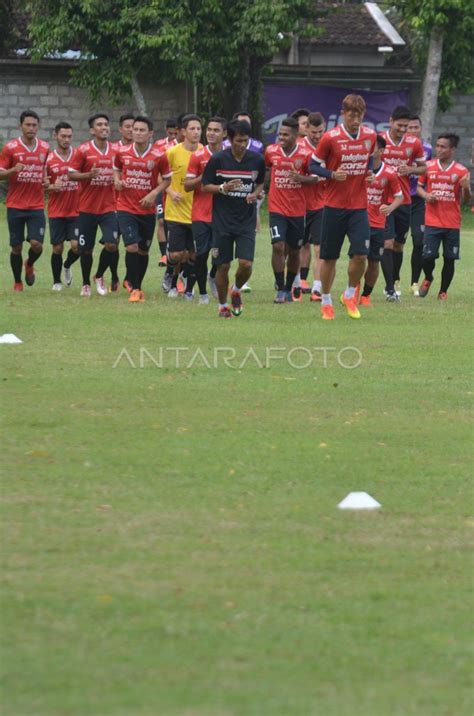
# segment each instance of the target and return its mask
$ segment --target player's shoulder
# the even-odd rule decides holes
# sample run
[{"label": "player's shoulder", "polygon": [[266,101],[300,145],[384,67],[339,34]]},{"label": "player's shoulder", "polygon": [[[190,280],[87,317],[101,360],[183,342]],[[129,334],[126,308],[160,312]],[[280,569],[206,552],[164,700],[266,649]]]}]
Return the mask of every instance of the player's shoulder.
[{"label": "player's shoulder", "polygon": [[360,130],[362,131],[361,132],[360,136],[366,138],[376,138],[377,134],[375,130],[373,128],[366,125],[361,125]]},{"label": "player's shoulder", "polygon": [[154,144],[150,149],[150,157],[151,157],[158,160],[165,156],[166,153],[161,149],[157,148],[156,148]]},{"label": "player's shoulder", "polygon": [[40,151],[44,151],[48,152],[49,150],[49,143],[44,140],[42,140],[40,139],[38,143],[38,148]]},{"label": "player's shoulder", "polygon": [[208,148],[206,146],[202,146],[204,147],[199,148],[193,153],[191,157],[191,161],[196,160],[194,161],[200,160],[207,157],[209,155],[210,155]]},{"label": "player's shoulder", "polygon": [[90,150],[92,145],[90,141],[86,141],[77,147],[77,152],[81,154],[85,154]]},{"label": "player's shoulder", "polygon": [[455,172],[457,172],[463,174],[467,174],[469,173],[469,169],[465,166],[459,162],[456,161],[453,168]]},{"label": "player's shoulder", "polygon": [[314,152],[309,148],[307,144],[298,144],[297,147],[297,153],[299,156],[306,157],[310,155]]},{"label": "player's shoulder", "polygon": [[321,141],[325,139],[331,139],[339,137],[341,135],[342,131],[341,125],[338,125],[338,126],[326,131],[321,139]]},{"label": "player's shoulder", "polygon": [[404,135],[404,140],[406,144],[414,146],[418,146],[422,148],[423,150],[423,145],[421,140],[417,137],[413,135],[407,134]]},{"label": "player's shoulder", "polygon": [[387,176],[391,177],[395,177],[398,178],[398,176],[397,172],[393,167],[389,166],[386,164],[384,164],[384,172]]},{"label": "player's shoulder", "polygon": [[279,153],[280,148],[280,144],[277,143],[273,143],[267,146],[265,152],[269,154]]},{"label": "player's shoulder", "polygon": [[432,160],[428,160],[426,164],[427,170],[431,170],[439,168],[438,167],[438,163],[436,159],[430,159]]},{"label": "player's shoulder", "polygon": [[20,147],[20,144],[18,140],[16,139],[14,139],[6,143],[5,148],[10,151],[12,151]]}]

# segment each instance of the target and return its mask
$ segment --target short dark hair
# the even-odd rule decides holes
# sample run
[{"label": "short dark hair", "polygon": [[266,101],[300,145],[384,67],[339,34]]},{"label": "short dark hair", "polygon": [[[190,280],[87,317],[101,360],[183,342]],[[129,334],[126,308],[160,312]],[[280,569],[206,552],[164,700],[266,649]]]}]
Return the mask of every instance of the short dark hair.
[{"label": "short dark hair", "polygon": [[186,113],[183,113],[177,116],[176,125],[178,129],[182,129],[182,121],[183,119],[186,115]]},{"label": "short dark hair", "polygon": [[409,108],[405,106],[400,105],[400,106],[395,107],[391,114],[391,120],[398,120],[405,119],[409,120],[411,118],[412,114]]},{"label": "short dark hair", "polygon": [[102,112],[100,112],[93,115],[88,118],[88,122],[89,128],[93,127],[94,123],[97,119],[102,118],[106,119],[108,123],[110,121],[108,115]]},{"label": "short dark hair", "polygon": [[457,148],[460,140],[460,138],[457,134],[451,133],[443,133],[439,135],[438,134],[437,139],[446,139],[449,141],[451,149],[452,148]]},{"label": "short dark hair", "polygon": [[245,116],[249,117],[250,121],[252,119],[250,113],[246,110],[240,110],[236,112],[235,111],[232,117],[232,120],[234,120],[238,119],[239,116]]},{"label": "short dark hair", "polygon": [[416,114],[411,114],[409,118],[410,121],[419,121],[421,126],[422,122],[422,121],[420,116]]},{"label": "short dark hair", "polygon": [[281,125],[289,128],[295,133],[297,133],[299,127],[297,119],[294,118],[290,116],[282,120]]},{"label": "short dark hair", "polygon": [[291,113],[290,117],[291,117],[297,120],[301,117],[303,116],[308,117],[311,113],[310,109],[304,108],[299,108],[297,109]]},{"label": "short dark hair", "polygon": [[72,126],[68,123],[64,121],[60,121],[54,128],[54,132],[57,134],[61,129],[65,129],[72,130]]},{"label": "short dark hair", "polygon": [[251,136],[251,126],[246,120],[241,120],[233,119],[227,126],[227,131],[229,139],[232,141],[236,135]]},{"label": "short dark hair", "polygon": [[227,121],[224,117],[218,116],[214,116],[210,117],[207,124],[211,123],[212,122],[221,124],[223,130],[226,130],[227,126]]},{"label": "short dark hair", "polygon": [[320,126],[325,123],[325,119],[323,115],[319,112],[311,112],[308,116],[308,121],[311,126],[315,126],[316,127]]},{"label": "short dark hair", "polygon": [[129,120],[133,120],[135,119],[135,115],[133,113],[129,112],[121,115],[119,119],[119,126],[122,126],[125,121]]},{"label": "short dark hair", "polygon": [[37,120],[39,124],[40,120],[39,116],[35,111],[31,110],[26,110],[21,113],[20,118],[20,124],[22,124],[27,117],[31,117]]},{"label": "short dark hair", "polygon": [[198,115],[194,114],[187,114],[182,117],[181,122],[181,127],[182,129],[186,129],[188,125],[191,121],[198,121],[202,126],[202,121],[200,117]]},{"label": "short dark hair", "polygon": [[385,149],[387,144],[387,143],[383,136],[379,135],[377,135],[376,140],[377,147],[380,149]]},{"label": "short dark hair", "polygon": [[139,116],[134,117],[134,124],[138,122],[141,122],[147,124],[149,130],[152,131],[154,127],[152,120],[147,117],[142,115],[137,115]]},{"label": "short dark hair", "polygon": [[166,120],[165,127],[166,128],[177,128],[178,126],[178,122],[176,118],[169,118]]}]

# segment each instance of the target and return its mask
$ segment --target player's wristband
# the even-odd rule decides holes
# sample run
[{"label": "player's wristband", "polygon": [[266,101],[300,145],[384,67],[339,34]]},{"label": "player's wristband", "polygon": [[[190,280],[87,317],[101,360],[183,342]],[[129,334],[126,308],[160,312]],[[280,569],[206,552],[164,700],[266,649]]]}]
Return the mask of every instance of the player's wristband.
[{"label": "player's wristband", "polygon": [[219,186],[219,193],[224,194],[224,195],[228,193],[226,192],[224,187],[224,183]]}]

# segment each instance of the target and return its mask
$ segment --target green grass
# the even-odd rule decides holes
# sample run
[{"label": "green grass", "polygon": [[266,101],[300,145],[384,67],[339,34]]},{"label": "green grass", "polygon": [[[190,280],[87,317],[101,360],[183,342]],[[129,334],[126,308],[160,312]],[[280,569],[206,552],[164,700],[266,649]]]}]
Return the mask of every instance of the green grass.
[{"label": "green grass", "polygon": [[[259,235],[253,290],[240,320],[217,321],[216,308],[173,302],[162,296],[154,246],[145,304],[129,305],[124,295],[79,299],[79,266],[72,289],[53,295],[48,249],[37,265],[37,284],[18,295],[11,291],[5,220],[0,221],[4,247],[1,272],[2,332],[14,332],[25,342],[18,346],[1,346],[3,401],[3,466],[2,713],[6,716],[462,716],[472,714],[472,517],[471,383],[473,220],[468,215],[462,240],[463,254],[447,303],[436,302],[436,290],[424,300],[408,297],[408,260],[403,267],[404,296],[401,305],[386,305],[377,286],[374,309],[354,323],[337,307],[337,321],[321,322],[315,305],[274,306],[267,234]],[[240,369],[186,365],[198,346],[212,362],[214,347],[235,347],[239,363],[251,347],[263,362],[267,347],[334,348],[324,369],[320,352],[309,369],[297,370],[281,360],[262,370],[252,359]],[[145,354],[144,368],[133,368],[124,360],[112,367],[124,346],[137,365],[141,346],[158,360],[160,347],[189,347],[183,367],[174,369],[171,353],[160,370]],[[375,513],[344,513],[335,507],[350,490],[366,490],[384,505]],[[334,355],[348,345],[359,349],[364,360],[354,371],[341,368]],[[344,285],[344,259],[336,279],[338,290]]]}]

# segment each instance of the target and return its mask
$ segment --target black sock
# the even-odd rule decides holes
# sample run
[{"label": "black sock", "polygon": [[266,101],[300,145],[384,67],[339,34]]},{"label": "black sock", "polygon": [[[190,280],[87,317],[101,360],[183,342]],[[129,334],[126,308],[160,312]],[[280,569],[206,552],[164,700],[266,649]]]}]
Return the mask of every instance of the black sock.
[{"label": "black sock", "polygon": [[112,282],[117,283],[119,280],[117,271],[120,255],[118,250],[116,251],[110,252],[109,262],[109,266],[111,273],[111,278]]},{"label": "black sock", "polygon": [[307,280],[308,275],[309,271],[309,267],[304,267],[300,268],[300,276],[301,280]]},{"label": "black sock", "polygon": [[178,274],[173,274],[172,282],[171,287],[172,289],[176,289],[177,288]]},{"label": "black sock", "polygon": [[99,258],[99,262],[98,267],[96,273],[96,277],[99,278],[103,277],[104,274],[109,265],[111,253],[104,247],[101,252]]},{"label": "black sock", "polygon": [[423,248],[422,244],[417,244],[413,246],[411,258],[411,283],[418,283],[421,275],[423,260],[422,256]]},{"label": "black sock", "polygon": [[70,249],[68,252],[66,260],[63,265],[64,268],[70,268],[79,258],[79,254],[74,252]]},{"label": "black sock", "polygon": [[391,294],[394,290],[393,265],[393,253],[392,249],[385,248],[381,258],[381,265],[386,285],[386,291]]},{"label": "black sock", "polygon": [[159,249],[162,257],[166,255],[167,242],[165,241],[160,241],[159,244]]},{"label": "black sock", "polygon": [[210,277],[215,279],[217,271],[217,265],[212,265],[209,274]]},{"label": "black sock", "polygon": [[425,275],[426,280],[430,282],[434,281],[433,280],[433,273],[435,266],[435,259],[424,259],[423,262],[423,271]]},{"label": "black sock", "polygon": [[27,262],[30,266],[34,266],[33,265],[41,255],[42,252],[38,253],[34,252],[33,249],[30,248],[28,252],[28,257]]},{"label": "black sock", "polygon": [[90,285],[90,275],[92,267],[93,259],[92,254],[81,254],[80,258],[82,275],[83,281],[83,285]]},{"label": "black sock", "polygon": [[207,262],[209,251],[196,257],[195,268],[196,275],[196,279],[198,284],[200,295],[204,295],[207,294]]},{"label": "black sock", "polygon": [[403,260],[403,252],[393,252],[393,277],[394,281],[400,281],[400,272]]},{"label": "black sock", "polygon": [[192,260],[188,260],[186,264],[185,277],[186,275],[186,287],[185,289],[186,293],[192,293],[196,281],[195,262]]},{"label": "black sock", "polygon": [[10,263],[14,278],[15,283],[21,283],[22,265],[22,254],[16,254],[10,253]]},{"label": "black sock", "polygon": [[139,267],[138,252],[133,252],[127,251],[125,259],[128,280],[134,290],[139,288]]},{"label": "black sock", "polygon": [[445,293],[447,292],[453,278],[455,270],[455,259],[448,259],[444,258],[444,262],[441,277],[441,282],[440,293]]},{"label": "black sock", "polygon": [[362,291],[362,296],[366,296],[366,297],[370,296],[373,290],[373,286],[369,286],[366,282],[364,285],[363,293]]},{"label": "black sock", "polygon": [[172,275],[174,274],[174,270],[176,265],[177,264],[169,259],[168,260],[165,273]]},{"label": "black sock", "polygon": [[285,289],[289,293],[292,289],[293,283],[296,276],[296,274],[287,270]]},{"label": "black sock", "polygon": [[149,253],[145,254],[138,254],[138,277],[139,287],[141,290],[143,280],[147,270],[149,261]]},{"label": "black sock", "polygon": [[63,263],[62,262],[62,254],[51,253],[51,265],[53,276],[53,283],[61,283],[61,271]]},{"label": "black sock", "polygon": [[285,285],[284,272],[278,272],[274,271],[275,281],[277,288],[278,291],[285,290]]}]

